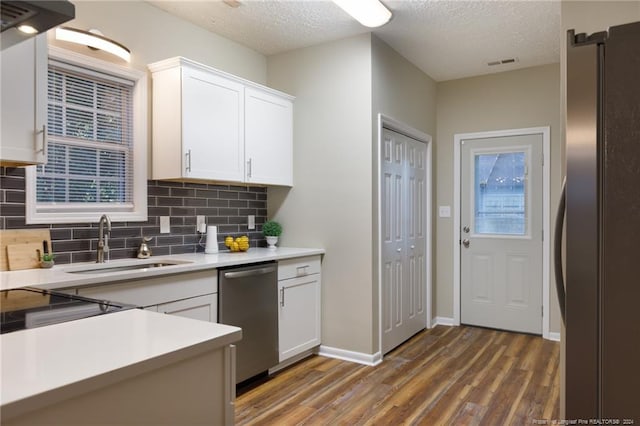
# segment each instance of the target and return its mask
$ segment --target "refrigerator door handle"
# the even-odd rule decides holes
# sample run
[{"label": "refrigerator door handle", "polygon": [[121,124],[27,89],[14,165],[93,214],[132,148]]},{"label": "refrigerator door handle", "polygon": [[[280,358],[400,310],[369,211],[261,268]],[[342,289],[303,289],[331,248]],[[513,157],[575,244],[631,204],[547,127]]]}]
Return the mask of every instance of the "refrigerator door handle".
[{"label": "refrigerator door handle", "polygon": [[565,310],[565,287],[563,269],[562,249],[564,221],[566,210],[566,177],[563,182],[561,195],[556,215],[554,239],[554,264],[556,288],[563,324],[566,325]]}]

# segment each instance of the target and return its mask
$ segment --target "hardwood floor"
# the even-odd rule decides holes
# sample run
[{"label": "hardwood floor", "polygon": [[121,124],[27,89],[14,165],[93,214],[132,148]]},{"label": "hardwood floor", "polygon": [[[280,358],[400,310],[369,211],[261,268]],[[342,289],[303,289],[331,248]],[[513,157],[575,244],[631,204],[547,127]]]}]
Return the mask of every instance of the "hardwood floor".
[{"label": "hardwood floor", "polygon": [[438,326],[420,333],[387,355],[379,366],[370,367],[338,360],[314,356],[276,374],[258,386],[239,393],[236,403],[236,424],[241,425],[386,425],[405,424],[428,425],[532,425],[534,420],[551,420],[559,418],[559,343],[528,335],[465,326],[457,327]]}]

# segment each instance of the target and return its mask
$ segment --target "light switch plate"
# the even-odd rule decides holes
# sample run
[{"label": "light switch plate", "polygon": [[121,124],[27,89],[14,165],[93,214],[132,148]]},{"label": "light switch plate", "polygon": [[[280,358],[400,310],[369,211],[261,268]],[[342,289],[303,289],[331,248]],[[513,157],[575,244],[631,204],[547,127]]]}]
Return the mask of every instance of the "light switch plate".
[{"label": "light switch plate", "polygon": [[168,216],[160,216],[160,233],[170,233],[170,217]]},{"label": "light switch plate", "polygon": [[447,218],[451,217],[450,206],[439,206],[439,217],[443,218]]},{"label": "light switch plate", "polygon": [[248,229],[251,230],[255,229],[255,216],[253,215],[248,215]]}]

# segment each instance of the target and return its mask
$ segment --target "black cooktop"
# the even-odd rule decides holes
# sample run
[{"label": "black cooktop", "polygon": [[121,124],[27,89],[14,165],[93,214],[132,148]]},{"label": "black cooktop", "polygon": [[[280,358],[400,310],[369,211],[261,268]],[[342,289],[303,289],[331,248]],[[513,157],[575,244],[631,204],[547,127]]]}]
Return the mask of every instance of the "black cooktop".
[{"label": "black cooktop", "polygon": [[53,291],[27,288],[0,291],[0,334],[63,322],[135,308],[135,306],[115,302],[103,301]]}]

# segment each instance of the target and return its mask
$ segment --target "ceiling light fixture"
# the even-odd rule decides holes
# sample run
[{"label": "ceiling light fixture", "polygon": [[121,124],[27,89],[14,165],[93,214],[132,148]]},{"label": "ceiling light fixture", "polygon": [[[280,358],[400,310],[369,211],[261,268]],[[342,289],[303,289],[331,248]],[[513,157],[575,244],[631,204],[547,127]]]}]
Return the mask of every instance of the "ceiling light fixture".
[{"label": "ceiling light fixture", "polygon": [[378,0],[333,0],[333,2],[358,21],[363,25],[372,28],[379,27],[387,23],[392,18],[392,13]]},{"label": "ceiling light fixture", "polygon": [[128,62],[130,62],[131,51],[121,44],[104,36],[97,30],[92,30],[86,31],[68,27],[58,27],[56,30],[56,39],[59,40],[85,45],[91,48],[105,51],[119,57]]}]

